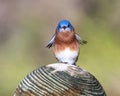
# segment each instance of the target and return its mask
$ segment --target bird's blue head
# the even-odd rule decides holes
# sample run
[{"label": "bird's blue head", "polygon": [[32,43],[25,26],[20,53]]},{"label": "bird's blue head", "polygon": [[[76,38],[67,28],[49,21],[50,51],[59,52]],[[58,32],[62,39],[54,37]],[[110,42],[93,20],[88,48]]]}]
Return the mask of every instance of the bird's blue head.
[{"label": "bird's blue head", "polygon": [[71,32],[69,31],[74,30],[74,28],[68,20],[61,20],[58,24],[57,29],[56,27],[56,32]]}]

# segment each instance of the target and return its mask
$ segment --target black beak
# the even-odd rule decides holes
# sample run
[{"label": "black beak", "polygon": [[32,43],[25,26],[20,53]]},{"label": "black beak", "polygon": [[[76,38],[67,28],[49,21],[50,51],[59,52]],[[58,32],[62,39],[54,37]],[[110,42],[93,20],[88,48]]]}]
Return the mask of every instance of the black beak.
[{"label": "black beak", "polygon": [[65,29],[68,27],[64,26],[61,28]]}]

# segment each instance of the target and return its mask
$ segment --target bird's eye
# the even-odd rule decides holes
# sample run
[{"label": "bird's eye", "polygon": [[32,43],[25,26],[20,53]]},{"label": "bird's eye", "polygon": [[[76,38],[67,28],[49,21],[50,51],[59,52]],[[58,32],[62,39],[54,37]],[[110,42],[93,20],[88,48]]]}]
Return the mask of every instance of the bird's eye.
[{"label": "bird's eye", "polygon": [[61,28],[60,24],[58,27],[59,28]]},{"label": "bird's eye", "polygon": [[68,27],[70,27],[70,24],[68,24]]}]

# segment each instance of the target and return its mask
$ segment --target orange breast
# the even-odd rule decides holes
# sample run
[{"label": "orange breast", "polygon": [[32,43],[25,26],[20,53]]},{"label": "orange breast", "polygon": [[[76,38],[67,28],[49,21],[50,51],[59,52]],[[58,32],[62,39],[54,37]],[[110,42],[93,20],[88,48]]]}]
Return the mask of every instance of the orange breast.
[{"label": "orange breast", "polygon": [[79,44],[75,36],[75,32],[73,31],[69,32],[57,32],[56,35],[54,48],[54,52],[58,53],[59,52],[63,50],[68,47],[71,49],[69,50],[74,50],[79,51]]}]

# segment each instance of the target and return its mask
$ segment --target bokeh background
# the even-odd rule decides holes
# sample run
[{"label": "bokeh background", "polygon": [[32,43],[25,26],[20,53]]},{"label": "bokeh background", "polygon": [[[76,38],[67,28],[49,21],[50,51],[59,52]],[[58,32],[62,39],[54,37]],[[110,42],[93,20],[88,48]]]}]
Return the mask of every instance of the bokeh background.
[{"label": "bokeh background", "polygon": [[21,80],[30,72],[40,66],[48,64],[57,62],[51,49],[44,48],[51,38],[55,31],[58,21],[62,19],[67,19],[71,21],[75,28],[77,33],[84,39],[88,41],[88,44],[83,46],[81,44],[81,50],[79,58],[77,64],[78,65],[93,74],[100,82],[103,86],[108,96],[120,96],[120,38],[120,0],[0,0],[0,96],[12,96],[16,87]]}]

